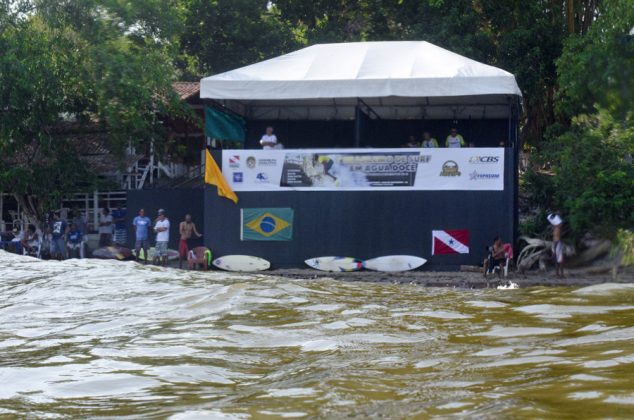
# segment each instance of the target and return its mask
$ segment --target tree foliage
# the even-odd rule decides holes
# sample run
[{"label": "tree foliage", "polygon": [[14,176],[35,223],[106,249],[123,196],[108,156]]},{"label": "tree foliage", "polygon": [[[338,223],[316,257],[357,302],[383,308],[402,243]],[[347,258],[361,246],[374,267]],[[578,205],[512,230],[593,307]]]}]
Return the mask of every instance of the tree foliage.
[{"label": "tree foliage", "polygon": [[[94,186],[95,174],[78,159],[70,141],[59,133],[59,126],[70,123],[80,125],[97,125],[107,132],[110,140],[109,146],[114,154],[121,156],[129,139],[160,137],[154,120],[156,112],[170,113],[178,111],[178,101],[170,86],[174,75],[170,52],[172,34],[164,29],[169,19],[160,12],[163,1],[144,1],[134,5],[124,1],[43,1],[21,2],[19,13],[15,2],[2,2],[0,40],[0,167],[0,190],[13,193],[34,216],[40,215],[62,195]],[[156,13],[149,14],[150,5]]]}]

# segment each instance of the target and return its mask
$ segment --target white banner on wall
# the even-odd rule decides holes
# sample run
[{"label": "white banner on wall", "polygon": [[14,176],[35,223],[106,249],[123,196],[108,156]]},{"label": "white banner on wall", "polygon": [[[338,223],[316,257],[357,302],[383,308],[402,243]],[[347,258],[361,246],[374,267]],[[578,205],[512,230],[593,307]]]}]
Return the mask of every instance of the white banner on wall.
[{"label": "white banner on wall", "polygon": [[504,190],[504,148],[460,148],[412,149],[402,148],[398,149],[348,149],[224,150],[222,156],[222,172],[234,191],[247,191],[324,190],[330,191],[393,190]]}]

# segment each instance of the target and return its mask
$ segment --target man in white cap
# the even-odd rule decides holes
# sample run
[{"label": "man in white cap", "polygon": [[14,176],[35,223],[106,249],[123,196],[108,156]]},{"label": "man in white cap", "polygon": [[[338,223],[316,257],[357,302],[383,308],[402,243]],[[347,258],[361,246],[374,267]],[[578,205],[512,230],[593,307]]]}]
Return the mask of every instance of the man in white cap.
[{"label": "man in white cap", "polygon": [[156,233],[156,237],[155,254],[154,260],[164,265],[167,265],[168,247],[169,237],[170,223],[165,214],[165,210],[161,209],[158,212],[158,218],[155,224],[154,229]]},{"label": "man in white cap", "polygon": [[563,268],[564,257],[563,252],[563,244],[561,241],[561,228],[563,221],[558,214],[549,214],[547,218],[549,222],[553,227],[553,235],[552,252],[555,260],[556,274],[557,277],[564,277]]}]

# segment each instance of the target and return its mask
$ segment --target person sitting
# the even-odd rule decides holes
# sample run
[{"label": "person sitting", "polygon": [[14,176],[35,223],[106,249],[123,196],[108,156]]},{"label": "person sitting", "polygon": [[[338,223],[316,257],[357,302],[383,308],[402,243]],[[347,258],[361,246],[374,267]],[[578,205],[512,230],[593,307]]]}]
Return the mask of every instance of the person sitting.
[{"label": "person sitting", "polygon": [[435,138],[431,137],[430,133],[426,131],[426,132],[423,133],[423,138],[422,147],[425,148],[437,148],[439,147],[438,142]]},{"label": "person sitting", "polygon": [[408,142],[402,147],[409,148],[416,148],[420,147],[418,142],[416,140],[415,136],[411,135],[408,138]]},{"label": "person sitting", "polygon": [[496,236],[491,246],[487,248],[489,253],[484,263],[484,275],[486,279],[488,273],[494,273],[497,269],[498,275],[500,278],[506,261],[506,252],[504,247],[499,236]]},{"label": "person sitting", "polygon": [[81,258],[81,251],[83,235],[75,223],[71,223],[68,232],[66,236],[67,242],[67,247],[69,258]]},{"label": "person sitting", "polygon": [[453,127],[450,131],[450,134],[447,136],[445,146],[448,148],[460,148],[465,146],[465,142],[463,137],[457,132],[457,128]]},{"label": "person sitting", "polygon": [[266,129],[266,133],[262,136],[260,140],[260,144],[264,150],[272,150],[278,148],[278,140],[276,136],[273,132],[273,127],[269,126]]},{"label": "person sitting", "polygon": [[22,248],[25,255],[33,256],[37,257],[39,253],[39,249],[40,245],[39,238],[36,227],[32,223],[28,227],[26,232],[21,241]]}]

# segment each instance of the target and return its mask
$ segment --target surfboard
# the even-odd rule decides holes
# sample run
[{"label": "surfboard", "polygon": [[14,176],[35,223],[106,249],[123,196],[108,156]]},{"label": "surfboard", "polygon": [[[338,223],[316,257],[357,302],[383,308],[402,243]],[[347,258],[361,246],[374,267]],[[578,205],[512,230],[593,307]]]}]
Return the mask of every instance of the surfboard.
[{"label": "surfboard", "polygon": [[360,270],[363,266],[362,261],[350,257],[329,256],[325,257],[319,257],[305,260],[305,263],[312,268],[323,271],[334,272],[347,272]]},{"label": "surfboard", "polygon": [[216,267],[226,271],[243,272],[253,272],[266,270],[270,268],[270,262],[264,259],[257,257],[245,255],[228,255],[215,259],[212,264]]},{"label": "surfboard", "polygon": [[[145,257],[143,248],[140,250],[140,254],[139,259],[144,260],[152,261],[154,259],[155,251],[156,253],[155,247],[152,247],[148,249],[148,258]],[[178,250],[168,249],[167,253],[168,255],[168,260],[175,260],[179,258]],[[134,250],[132,252],[134,256],[136,254]]]},{"label": "surfboard", "polygon": [[108,246],[106,247],[98,248],[91,253],[94,258],[107,259],[111,259],[124,260],[131,257],[132,253],[130,249],[124,247],[116,246]]},{"label": "surfboard", "polygon": [[366,260],[363,264],[364,267],[371,270],[383,272],[400,272],[413,270],[421,266],[427,262],[427,260],[420,257],[405,255],[392,255],[388,256],[384,256]]}]

